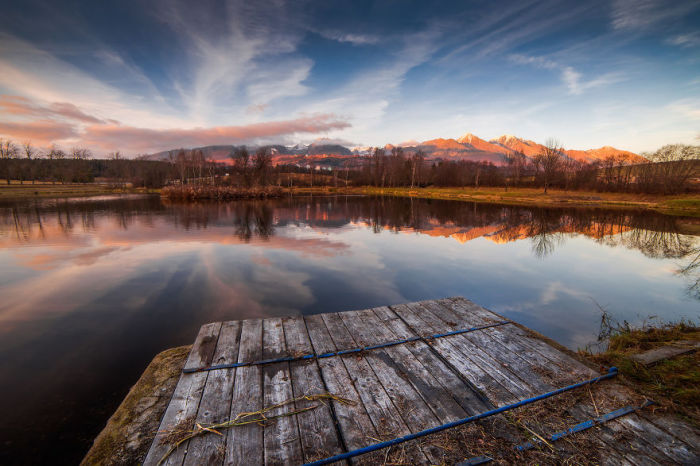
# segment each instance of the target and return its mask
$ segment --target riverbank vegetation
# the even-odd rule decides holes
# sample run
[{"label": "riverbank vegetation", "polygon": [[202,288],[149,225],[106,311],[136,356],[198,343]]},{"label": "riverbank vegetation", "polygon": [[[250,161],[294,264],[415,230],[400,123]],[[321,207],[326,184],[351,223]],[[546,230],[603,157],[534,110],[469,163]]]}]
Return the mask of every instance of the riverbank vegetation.
[{"label": "riverbank vegetation", "polygon": [[700,342],[700,327],[691,321],[657,325],[646,324],[639,327],[633,327],[626,323],[607,325],[603,340],[607,347],[601,352],[582,351],[586,357],[604,367],[616,366],[626,379],[636,390],[653,400],[657,404],[700,427],[700,352],[697,351],[662,360],[654,364],[644,365],[633,357],[646,351],[669,345],[682,346]]}]

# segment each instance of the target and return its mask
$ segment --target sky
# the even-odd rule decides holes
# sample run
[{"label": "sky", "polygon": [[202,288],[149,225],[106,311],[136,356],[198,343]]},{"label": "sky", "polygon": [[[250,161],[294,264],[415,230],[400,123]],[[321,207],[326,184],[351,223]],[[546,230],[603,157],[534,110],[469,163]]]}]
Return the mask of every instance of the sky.
[{"label": "sky", "polygon": [[0,1],[0,136],[41,146],[87,147],[97,156],[118,150],[127,156],[176,148],[220,144],[308,143],[323,142],[357,146],[395,144],[439,138],[456,138],[469,131],[486,140],[509,134],[539,142],[555,136],[567,149],[588,149],[608,145],[635,152],[652,151],[668,143],[698,144],[700,135],[700,3],[692,0],[540,1],[302,1],[227,2],[187,1]]}]

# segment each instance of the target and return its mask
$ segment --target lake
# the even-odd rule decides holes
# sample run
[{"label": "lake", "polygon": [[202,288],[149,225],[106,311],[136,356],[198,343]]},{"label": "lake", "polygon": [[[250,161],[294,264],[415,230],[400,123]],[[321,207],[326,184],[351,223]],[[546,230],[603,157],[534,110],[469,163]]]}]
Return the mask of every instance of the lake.
[{"label": "lake", "polygon": [[700,315],[700,221],[637,211],[586,209],[546,209],[396,198],[345,197],[300,197],[268,201],[188,204],[171,203],[156,196],[106,196],[85,198],[0,201],[0,463],[78,462],[115,408],[155,354],[167,348],[192,343],[200,326],[206,322],[347,310],[460,295],[538,331],[575,350],[596,343],[603,309],[618,322],[697,320]]}]

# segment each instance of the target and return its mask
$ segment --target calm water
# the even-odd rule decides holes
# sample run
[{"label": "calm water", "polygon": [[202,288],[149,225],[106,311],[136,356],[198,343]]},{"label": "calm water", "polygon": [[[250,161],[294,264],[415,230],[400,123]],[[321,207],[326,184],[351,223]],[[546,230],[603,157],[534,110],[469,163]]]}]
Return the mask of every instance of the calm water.
[{"label": "calm water", "polygon": [[699,319],[700,303],[700,222],[647,213],[618,211],[529,209],[442,201],[348,197],[299,198],[279,201],[188,205],[170,204],[157,197],[103,197],[75,199],[0,202],[0,442],[0,463],[56,461],[58,452],[66,463],[76,463],[154,354],[166,348],[191,343],[201,324],[212,321],[359,309],[401,302],[462,295],[541,332],[574,349],[596,342],[601,314],[594,300],[620,321],[640,322],[653,316],[663,320]]}]

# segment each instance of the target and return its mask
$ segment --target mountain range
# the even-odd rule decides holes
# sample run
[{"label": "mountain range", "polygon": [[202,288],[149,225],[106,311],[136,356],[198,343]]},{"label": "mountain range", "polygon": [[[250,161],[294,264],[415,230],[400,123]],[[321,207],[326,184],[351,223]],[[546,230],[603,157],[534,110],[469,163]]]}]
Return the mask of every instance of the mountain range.
[{"label": "mountain range", "polygon": [[[401,146],[406,153],[412,153],[421,149],[429,160],[467,160],[479,162],[484,161],[499,165],[504,164],[504,155],[517,151],[524,153],[528,158],[532,158],[543,150],[544,146],[533,141],[508,135],[486,141],[471,133],[468,133],[456,139],[446,139],[440,138]],[[314,144],[307,145],[284,146],[275,144],[266,146],[271,150],[274,163],[336,167],[354,166],[359,161],[358,156],[367,156],[372,148],[364,147],[349,148],[338,144]],[[642,163],[648,160],[634,153],[609,146],[604,146],[596,149],[580,150],[573,149],[563,150],[563,155],[570,159],[585,162],[601,161],[611,156],[620,156],[632,163]],[[236,147],[232,145],[219,145],[195,148],[203,151],[207,158],[223,162],[230,162],[229,156]],[[148,155],[148,159],[161,160],[168,160],[170,150]],[[388,151],[396,146],[386,145],[384,149]],[[254,151],[256,147],[249,147],[249,150]]]}]

